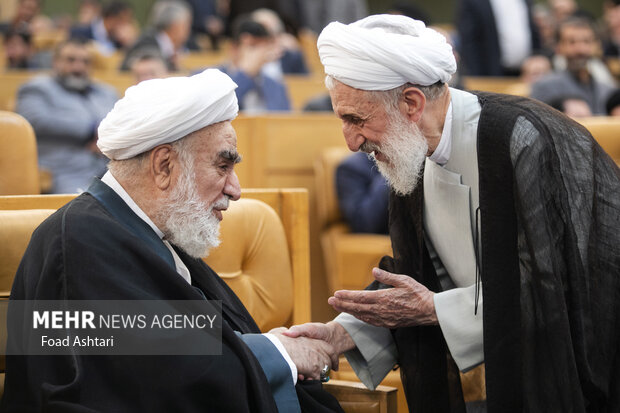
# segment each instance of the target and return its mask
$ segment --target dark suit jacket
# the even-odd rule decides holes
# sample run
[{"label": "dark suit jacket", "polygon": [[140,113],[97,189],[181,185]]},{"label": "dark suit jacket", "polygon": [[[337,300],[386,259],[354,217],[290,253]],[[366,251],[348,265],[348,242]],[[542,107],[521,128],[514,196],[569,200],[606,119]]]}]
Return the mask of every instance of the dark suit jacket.
[{"label": "dark suit jacket", "polygon": [[70,38],[75,38],[94,39],[94,35],[93,32],[92,27],[89,23],[89,25],[83,25],[75,26],[71,27],[70,32]]},{"label": "dark suit jacket", "polygon": [[351,155],[340,164],[336,171],[336,186],[340,211],[353,232],[388,234],[388,211],[389,187],[385,179],[380,173],[372,160],[364,153],[359,152]]},{"label": "dark suit jacket", "polygon": [[[496,24],[490,0],[460,0],[456,23],[459,35],[459,45],[458,49],[464,66],[464,74],[474,76],[501,76],[505,74],[501,64],[501,53]],[[532,18],[531,7],[531,0],[526,0],[529,13],[529,23],[532,39],[532,50],[537,50],[540,46],[540,39],[535,25]]]}]

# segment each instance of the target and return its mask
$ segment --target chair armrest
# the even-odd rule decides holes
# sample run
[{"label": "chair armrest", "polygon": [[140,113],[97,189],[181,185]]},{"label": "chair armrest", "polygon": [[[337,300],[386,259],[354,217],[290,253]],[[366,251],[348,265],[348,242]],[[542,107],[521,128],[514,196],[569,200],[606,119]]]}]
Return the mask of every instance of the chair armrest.
[{"label": "chair armrest", "polygon": [[397,413],[397,388],[380,385],[373,391],[366,388],[362,383],[358,382],[338,380],[331,380],[322,387],[337,399],[346,413]]}]

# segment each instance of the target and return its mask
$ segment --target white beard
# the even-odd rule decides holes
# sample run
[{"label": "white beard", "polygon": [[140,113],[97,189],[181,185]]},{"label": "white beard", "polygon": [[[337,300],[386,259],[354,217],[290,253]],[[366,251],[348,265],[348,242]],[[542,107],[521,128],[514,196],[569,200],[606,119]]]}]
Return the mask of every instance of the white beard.
[{"label": "white beard", "polygon": [[219,233],[220,222],[213,212],[214,208],[223,209],[227,208],[229,199],[225,196],[212,204],[205,210],[204,202],[200,200],[193,172],[188,171],[192,167],[185,167],[179,179],[178,185],[174,188],[167,201],[158,213],[159,222],[164,222],[165,239],[176,245],[192,257],[199,258],[207,256],[210,249],[216,247],[220,244]]},{"label": "white beard", "polygon": [[[363,144],[360,149],[368,153],[370,158],[374,160],[380,172],[387,180],[391,188],[399,195],[404,196],[410,194],[418,184],[428,150],[428,145],[424,136],[417,124],[407,121],[399,114],[389,117],[389,125],[386,131],[381,147],[367,142]],[[375,149],[386,157],[388,161],[379,161],[374,154]]]}]

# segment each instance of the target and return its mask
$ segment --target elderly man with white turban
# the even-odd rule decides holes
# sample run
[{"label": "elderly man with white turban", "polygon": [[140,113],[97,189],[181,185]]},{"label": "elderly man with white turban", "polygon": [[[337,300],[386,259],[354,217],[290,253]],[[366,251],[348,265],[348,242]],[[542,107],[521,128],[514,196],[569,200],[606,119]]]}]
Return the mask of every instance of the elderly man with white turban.
[{"label": "elderly man with white turban", "polygon": [[362,381],[371,389],[398,363],[411,412],[464,412],[458,373],[485,362],[487,406],[489,412],[596,411],[620,411],[620,171],[583,127],[545,105],[524,98],[480,92],[474,94],[452,89],[445,85],[456,68],[452,51],[441,36],[418,21],[401,16],[371,16],[349,25],[330,23],[319,36],[318,46],[335,112],[342,120],[345,140],[352,151],[367,151],[391,185],[390,228],[394,258],[385,257],[373,272],[376,281],[365,291],[336,291],[328,302],[343,314],[325,325],[316,323],[293,327],[285,334],[325,339],[346,356]]},{"label": "elderly man with white turban", "polygon": [[109,170],[101,180],[95,179],[87,191],[49,217],[35,232],[17,273],[11,295],[13,300],[137,300],[216,300],[222,301],[222,352],[218,355],[149,356],[85,355],[75,350],[66,355],[13,355],[7,357],[6,381],[2,410],[6,412],[42,411],[101,412],[298,412],[302,409],[321,412],[342,412],[337,401],[322,390],[317,381],[304,380],[296,385],[298,374],[308,378],[319,378],[323,366],[332,364],[333,347],[323,341],[305,338],[301,341],[274,333],[262,335],[249,313],[230,289],[201,259],[211,247],[217,246],[220,220],[230,201],[240,199],[240,186],[233,167],[240,159],[231,122],[237,115],[236,84],[222,72],[212,69],[194,76],[145,81],[129,89],[100,125],[98,147],[110,159]]}]

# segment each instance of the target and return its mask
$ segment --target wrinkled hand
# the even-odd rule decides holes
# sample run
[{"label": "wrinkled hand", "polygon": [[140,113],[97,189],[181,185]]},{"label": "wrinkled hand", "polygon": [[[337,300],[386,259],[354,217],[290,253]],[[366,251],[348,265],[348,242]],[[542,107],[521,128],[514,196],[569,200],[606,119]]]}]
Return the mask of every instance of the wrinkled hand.
[{"label": "wrinkled hand", "polygon": [[373,276],[379,281],[395,288],[370,291],[352,291],[344,290],[336,291],[333,297],[328,298],[328,303],[338,311],[348,313],[363,321],[376,326],[382,327],[393,328],[422,325],[434,325],[438,324],[433,298],[434,293],[410,277],[405,275],[391,273],[374,267]]},{"label": "wrinkled hand", "polygon": [[338,365],[338,356],[332,346],[326,342],[306,337],[293,338],[283,334],[285,328],[278,328],[270,331],[269,333],[274,335],[278,338],[297,367],[300,379],[309,378],[318,380],[322,369],[327,365],[332,369],[337,369]]},{"label": "wrinkled hand", "polygon": [[[348,332],[337,322],[331,321],[325,324],[321,323],[305,323],[307,324],[293,326],[289,329],[283,332],[284,335],[291,337],[305,337],[325,341],[333,347],[337,356],[356,347],[355,344]],[[338,366],[336,365],[332,370],[337,370]]]}]

